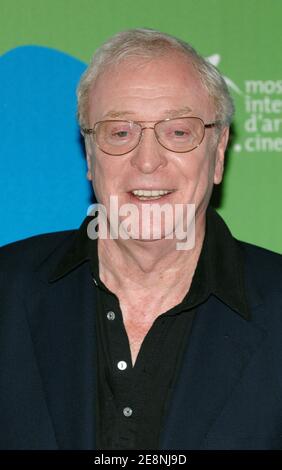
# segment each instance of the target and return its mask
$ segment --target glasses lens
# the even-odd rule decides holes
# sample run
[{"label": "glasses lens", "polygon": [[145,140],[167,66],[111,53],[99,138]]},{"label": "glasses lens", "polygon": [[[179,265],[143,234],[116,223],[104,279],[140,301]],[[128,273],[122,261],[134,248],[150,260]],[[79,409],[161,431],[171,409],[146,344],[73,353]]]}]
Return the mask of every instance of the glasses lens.
[{"label": "glasses lens", "polygon": [[201,142],[204,136],[205,129],[202,120],[199,118],[190,117],[184,118],[173,119],[166,121],[162,121],[155,126],[156,133],[159,141],[163,146],[170,150],[177,152],[187,152],[197,147]]},{"label": "glasses lens", "polygon": [[100,149],[109,154],[114,155],[121,155],[126,153],[133,149],[137,144],[139,140],[141,130],[138,125],[127,121],[122,121],[108,121],[98,122],[95,127],[96,142]]}]

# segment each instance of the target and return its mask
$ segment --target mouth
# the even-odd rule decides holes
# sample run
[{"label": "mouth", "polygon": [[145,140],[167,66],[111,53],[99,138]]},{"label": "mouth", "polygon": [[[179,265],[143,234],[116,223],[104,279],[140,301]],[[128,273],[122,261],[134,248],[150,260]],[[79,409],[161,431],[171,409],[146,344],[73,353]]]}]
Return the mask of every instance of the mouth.
[{"label": "mouth", "polygon": [[142,201],[149,201],[163,198],[174,192],[176,190],[158,189],[150,190],[140,189],[136,189],[129,192],[135,199]]}]

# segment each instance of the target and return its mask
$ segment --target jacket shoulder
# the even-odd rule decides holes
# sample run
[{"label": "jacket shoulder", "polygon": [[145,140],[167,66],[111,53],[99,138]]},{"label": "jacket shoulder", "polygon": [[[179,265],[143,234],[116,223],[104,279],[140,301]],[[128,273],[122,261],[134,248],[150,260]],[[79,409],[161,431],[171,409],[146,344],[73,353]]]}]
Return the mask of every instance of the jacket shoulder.
[{"label": "jacket shoulder", "polygon": [[68,230],[64,231],[48,233],[34,236],[2,246],[0,249],[0,272],[10,273],[9,271],[15,274],[18,270],[23,271],[32,271],[54,252],[57,250],[61,251],[60,247],[64,248],[71,243],[77,231],[78,230]]},{"label": "jacket shoulder", "polygon": [[241,248],[248,276],[255,280],[260,290],[263,291],[266,287],[269,290],[282,292],[282,255],[264,248],[244,242],[238,241]]}]

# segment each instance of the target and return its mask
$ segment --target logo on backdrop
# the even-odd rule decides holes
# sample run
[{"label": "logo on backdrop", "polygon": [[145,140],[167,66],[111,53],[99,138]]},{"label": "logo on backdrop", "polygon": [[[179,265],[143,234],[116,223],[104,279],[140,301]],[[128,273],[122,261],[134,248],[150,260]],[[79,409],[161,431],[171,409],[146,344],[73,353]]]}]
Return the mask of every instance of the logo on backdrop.
[{"label": "logo on backdrop", "polygon": [[[224,77],[226,83],[231,90],[243,99],[244,111],[243,123],[244,129],[240,142],[236,142],[233,148],[237,152],[243,151],[247,153],[269,152],[273,153],[282,151],[282,139],[281,135],[282,131],[282,99],[280,98],[282,93],[282,80],[262,80],[246,79],[244,82],[244,88],[242,91],[229,77]],[[214,66],[218,67],[222,56],[215,54],[206,58]]]}]

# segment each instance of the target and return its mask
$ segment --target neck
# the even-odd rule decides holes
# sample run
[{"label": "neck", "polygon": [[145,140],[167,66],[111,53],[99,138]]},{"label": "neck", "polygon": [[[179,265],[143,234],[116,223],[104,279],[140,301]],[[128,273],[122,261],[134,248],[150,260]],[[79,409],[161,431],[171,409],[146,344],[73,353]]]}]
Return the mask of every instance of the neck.
[{"label": "neck", "polygon": [[189,288],[200,254],[205,233],[205,216],[197,220],[196,216],[195,235],[195,245],[192,249],[180,251],[176,249],[176,240],[165,239],[148,241],[113,239],[99,239],[98,244],[99,266],[100,275],[101,279],[110,290],[118,295],[120,292],[124,297],[126,292],[130,296],[143,292],[149,293],[157,287],[160,295],[164,295],[167,292],[177,289],[182,292]]}]

